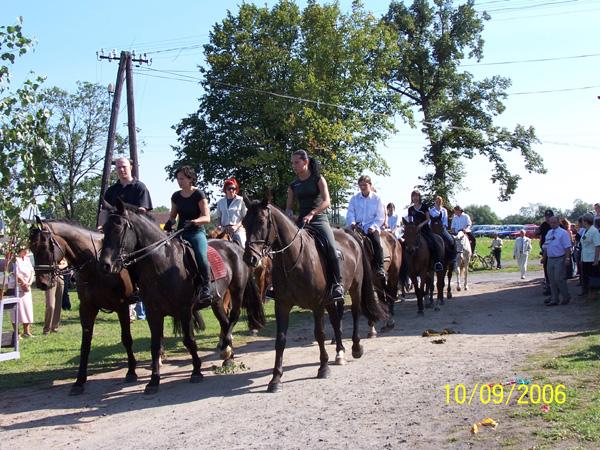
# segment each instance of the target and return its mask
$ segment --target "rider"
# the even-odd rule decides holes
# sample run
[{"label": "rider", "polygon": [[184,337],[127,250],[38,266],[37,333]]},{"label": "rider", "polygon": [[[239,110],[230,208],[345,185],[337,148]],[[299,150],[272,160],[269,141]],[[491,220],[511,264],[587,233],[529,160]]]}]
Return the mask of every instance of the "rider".
[{"label": "rider", "polygon": [[408,216],[411,217],[413,222],[417,224],[417,231],[420,230],[427,243],[432,258],[435,262],[434,266],[434,270],[438,272],[443,270],[443,266],[440,259],[437,245],[436,245],[434,236],[429,225],[430,218],[429,209],[430,211],[429,205],[422,201],[421,193],[417,190],[411,192],[411,200],[412,204],[408,210]]},{"label": "rider", "polygon": [[380,232],[385,221],[385,215],[384,206],[381,198],[377,195],[372,187],[372,182],[370,177],[366,175],[362,175],[358,180],[360,192],[351,197],[348,207],[346,222],[353,228],[360,228],[370,240],[373,247],[375,272],[379,277],[384,278],[385,274],[383,263],[383,250],[381,245]]},{"label": "rider", "polygon": [[468,237],[471,243],[474,251],[473,243],[476,241],[471,231],[472,222],[470,216],[466,213],[465,213],[461,207],[457,205],[454,208],[454,216],[451,222],[451,228],[452,234],[456,235],[459,231],[463,231]]},{"label": "rider", "polygon": [[323,301],[325,306],[344,299],[344,291],[339,261],[337,255],[334,236],[325,211],[330,205],[330,198],[326,180],[320,173],[319,163],[313,158],[308,156],[307,152],[303,150],[297,150],[292,155],[291,160],[292,168],[298,177],[288,186],[286,209],[286,213],[290,219],[293,215],[293,200],[297,197],[299,209],[298,224],[309,224],[326,243],[325,255],[327,260],[327,268],[332,285],[328,298]]},{"label": "rider", "polygon": [[397,239],[400,239],[402,234],[401,226],[398,215],[395,211],[395,204],[390,202],[386,205],[387,214],[386,223],[384,224],[385,228],[389,230]]},{"label": "rider", "polygon": [[441,216],[441,221],[442,225],[441,230],[441,236],[444,240],[446,244],[447,249],[452,252],[455,252],[455,243],[453,238],[447,230],[448,226],[448,213],[446,209],[443,205],[443,198],[438,195],[435,199],[434,206],[429,209],[429,213],[431,218]]},{"label": "rider", "polygon": [[225,180],[223,187],[226,196],[222,198],[216,203],[216,208],[219,231],[224,228],[234,242],[239,243],[244,249],[246,240],[246,234],[245,229],[242,224],[242,220],[246,213],[246,206],[242,197],[238,195],[239,187],[237,180],[233,177]]},{"label": "rider", "polygon": [[197,278],[199,289],[197,299],[200,307],[208,306],[213,300],[210,290],[210,277],[207,253],[207,242],[204,225],[210,223],[210,214],[206,194],[196,187],[196,174],[193,168],[189,166],[181,166],[175,173],[178,184],[181,190],[174,193],[171,198],[171,209],[169,219],[164,226],[165,231],[171,231],[176,218],[178,217],[177,230],[183,229],[182,238],[189,242],[194,252],[198,268]]}]

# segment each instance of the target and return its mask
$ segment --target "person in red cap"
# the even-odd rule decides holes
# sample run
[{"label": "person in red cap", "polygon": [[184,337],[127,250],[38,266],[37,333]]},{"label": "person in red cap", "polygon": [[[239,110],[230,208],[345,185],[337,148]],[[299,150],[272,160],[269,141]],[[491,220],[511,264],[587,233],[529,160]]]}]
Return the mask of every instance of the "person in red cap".
[{"label": "person in red cap", "polygon": [[234,242],[238,242],[244,249],[246,240],[246,232],[242,225],[242,221],[246,213],[246,207],[242,197],[238,195],[239,189],[239,184],[235,178],[230,178],[224,181],[223,189],[225,196],[218,201],[216,207],[217,207],[218,229],[226,231]]}]

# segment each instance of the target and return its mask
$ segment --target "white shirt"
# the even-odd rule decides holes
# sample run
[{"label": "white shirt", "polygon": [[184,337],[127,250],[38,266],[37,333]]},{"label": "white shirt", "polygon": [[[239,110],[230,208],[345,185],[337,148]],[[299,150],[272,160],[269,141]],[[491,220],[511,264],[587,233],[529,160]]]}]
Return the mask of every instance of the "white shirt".
[{"label": "white shirt", "polygon": [[237,194],[232,200],[231,204],[228,206],[226,197],[221,198],[216,204],[218,221],[220,226],[236,225],[240,223],[246,214],[247,209],[242,197]]},{"label": "white shirt", "polygon": [[570,235],[567,231],[560,227],[554,228],[556,229],[551,229],[547,232],[543,248],[546,252],[546,255],[551,258],[559,257],[565,255],[567,249],[570,249],[572,244],[571,242]]},{"label": "white shirt", "polygon": [[348,206],[348,210],[346,218],[346,223],[350,225],[355,224],[360,224],[364,232],[367,234],[369,227],[379,231],[383,225],[385,218],[385,211],[383,203],[381,199],[375,192],[371,191],[366,197],[360,192],[356,194],[351,198]]},{"label": "white shirt", "polygon": [[446,208],[442,207],[439,211],[435,206],[430,208],[429,213],[431,218],[437,217],[437,216],[441,215],[442,219],[442,223],[447,229],[448,225],[448,214]]},{"label": "white shirt", "polygon": [[468,214],[463,212],[460,216],[454,214],[451,224],[451,230],[456,233],[459,231],[463,230],[466,232],[470,232],[471,228],[472,222]]},{"label": "white shirt", "polygon": [[591,226],[586,232],[581,239],[581,260],[584,262],[593,262],[595,255],[595,248],[600,246],[600,232],[595,226]]}]

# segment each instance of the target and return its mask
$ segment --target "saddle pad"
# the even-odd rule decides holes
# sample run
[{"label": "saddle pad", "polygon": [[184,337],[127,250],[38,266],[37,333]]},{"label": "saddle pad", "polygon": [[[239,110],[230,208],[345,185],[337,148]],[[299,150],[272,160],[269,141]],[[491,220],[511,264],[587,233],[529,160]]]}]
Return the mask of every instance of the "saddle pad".
[{"label": "saddle pad", "polygon": [[227,273],[224,262],[217,250],[210,246],[208,246],[208,257],[209,265],[211,269],[212,279],[217,280],[226,277]]}]

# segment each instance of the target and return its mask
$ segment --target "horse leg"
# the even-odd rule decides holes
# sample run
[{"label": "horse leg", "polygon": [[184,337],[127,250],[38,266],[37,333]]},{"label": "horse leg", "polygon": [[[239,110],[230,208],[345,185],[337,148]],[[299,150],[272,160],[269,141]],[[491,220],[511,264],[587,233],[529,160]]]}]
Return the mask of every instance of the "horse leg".
[{"label": "horse leg", "polygon": [[460,281],[461,275],[461,266],[460,261],[458,261],[456,267],[455,265],[456,279],[456,287],[457,291],[461,291],[461,285]]},{"label": "horse leg", "polygon": [[454,270],[454,266],[451,262],[447,270],[447,298],[450,299],[452,298],[451,282]]},{"label": "horse leg", "polygon": [[233,329],[239,320],[243,296],[243,292],[238,291],[236,292],[231,292],[231,308],[229,313],[228,324],[223,340],[220,356],[223,360],[223,365],[228,366],[232,365],[234,356],[233,348],[232,335]]},{"label": "horse leg", "polygon": [[445,275],[443,271],[436,273],[436,282],[437,294],[436,301],[434,305],[434,310],[439,312],[439,304],[444,305],[444,295]]},{"label": "horse leg", "polygon": [[[317,375],[318,379],[329,378],[330,374],[330,370],[328,364],[329,358],[324,343],[325,339],[324,324],[323,318],[324,312],[323,308],[320,306],[313,311],[314,323],[314,336],[318,343],[320,352],[320,364]],[[339,326],[335,332],[339,333]],[[341,334],[340,336],[340,342],[341,340]]]},{"label": "horse leg", "polygon": [[136,360],[132,348],[132,344],[133,342],[131,334],[131,329],[129,313],[129,304],[122,304],[117,312],[121,328],[121,339],[127,353],[128,363],[128,370],[125,378],[125,382],[133,382],[137,381],[136,366]]},{"label": "horse leg", "polygon": [[224,301],[220,301],[215,304],[214,302],[211,306],[213,312],[219,323],[220,327],[219,340],[217,346],[217,350],[222,351],[226,348],[226,339],[227,331],[229,327],[229,321],[224,305]]},{"label": "horse leg", "polygon": [[464,289],[467,290],[468,290],[468,265],[469,261],[468,260],[465,264],[464,271]]},{"label": "horse leg", "polygon": [[398,293],[398,286],[399,280],[398,271],[394,270],[391,270],[387,273],[390,273],[389,277],[386,284],[385,294],[386,298],[386,303],[388,307],[389,315],[388,319],[384,327],[385,331],[391,330],[395,327],[394,314],[395,303],[397,299]]},{"label": "horse leg", "polygon": [[334,332],[334,339],[336,343],[336,355],[335,364],[339,365],[343,365],[347,364],[345,357],[345,349],[342,342],[341,322],[337,306],[337,304],[333,305],[328,305],[327,310],[330,322]]},{"label": "horse leg", "polygon": [[[353,330],[352,339],[353,343],[352,348],[352,354],[353,358],[357,359],[363,356],[364,351],[362,346],[360,343],[359,324],[360,322],[361,305],[360,289],[357,287],[350,292],[352,303],[351,309],[352,313],[353,321]],[[368,337],[376,337],[377,333],[373,327],[369,333]]]},{"label": "horse leg", "polygon": [[70,395],[79,395],[83,393],[84,389],[84,384],[87,380],[87,371],[88,361],[91,345],[95,320],[98,313],[98,309],[92,306],[88,300],[84,299],[80,304],[80,322],[82,330],[82,337],[80,355],[80,361],[77,379],[70,391]]},{"label": "horse leg", "polygon": [[164,317],[151,310],[147,311],[147,321],[149,325],[151,333],[151,351],[152,361],[151,365],[152,373],[150,381],[145,388],[145,394],[154,394],[158,392],[160,381],[160,354],[161,342],[164,331]]},{"label": "horse leg", "polygon": [[286,343],[286,337],[289,324],[289,315],[291,308],[291,304],[284,304],[279,300],[275,300],[275,308],[276,326],[277,330],[275,347],[276,351],[275,362],[272,378],[268,385],[267,392],[274,393],[281,391],[282,387],[281,380],[283,373],[282,361]]},{"label": "horse leg", "polygon": [[417,298],[418,314],[424,314],[424,293],[423,289],[426,275],[421,274],[421,280],[417,279],[416,275],[411,277],[412,282],[414,291]]},{"label": "horse leg", "polygon": [[201,366],[201,361],[198,355],[198,350],[193,331],[193,319],[191,309],[191,307],[187,307],[182,309],[180,314],[183,333],[183,343],[188,350],[192,358],[193,370],[190,379],[190,383],[198,383],[203,380],[203,376],[200,370]]}]

